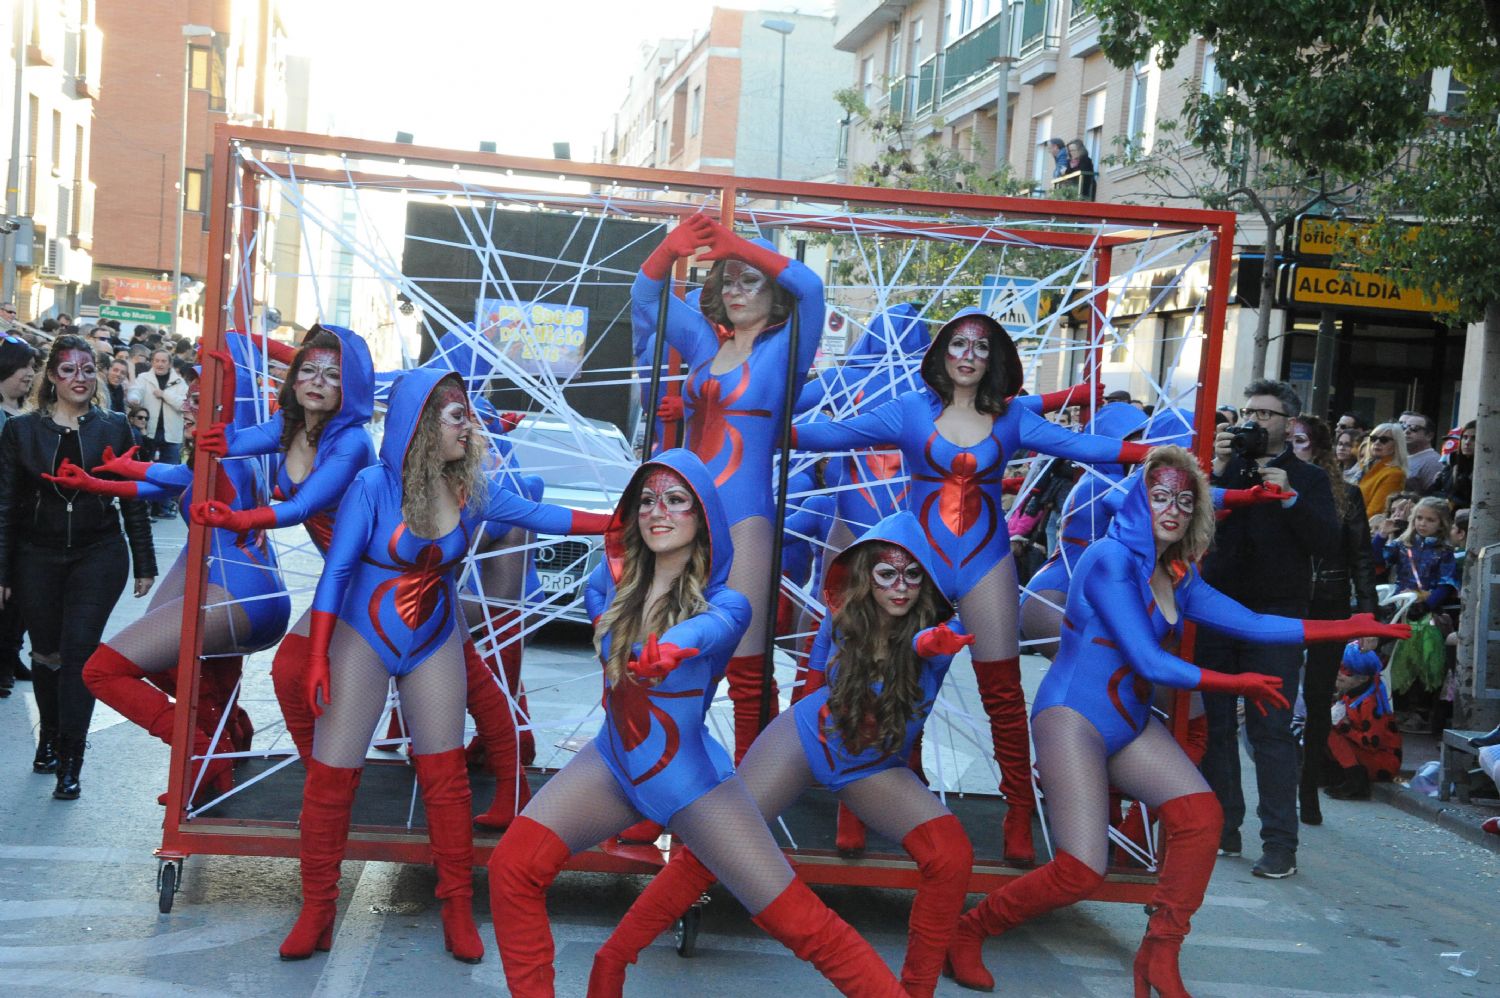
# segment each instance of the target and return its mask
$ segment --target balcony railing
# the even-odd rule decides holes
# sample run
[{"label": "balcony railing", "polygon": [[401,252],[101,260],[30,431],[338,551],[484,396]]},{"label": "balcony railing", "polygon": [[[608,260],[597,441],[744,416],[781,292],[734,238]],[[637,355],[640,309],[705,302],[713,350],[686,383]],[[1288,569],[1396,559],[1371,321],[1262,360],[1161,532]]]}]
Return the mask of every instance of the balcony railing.
[{"label": "balcony railing", "polygon": [[995,72],[1001,51],[1001,15],[997,14],[973,31],[945,49],[943,79],[940,98],[945,101],[983,75]]},{"label": "balcony railing", "polygon": [[904,121],[910,116],[910,107],[909,92],[915,78],[908,76],[901,76],[892,81],[889,86],[888,97],[888,106],[891,113]]},{"label": "balcony railing", "polygon": [[920,64],[917,79],[915,106],[916,116],[929,114],[934,110],[936,100],[938,55],[934,54]]},{"label": "balcony railing", "polygon": [[1021,39],[1017,56],[1022,59],[1049,49],[1056,49],[1060,43],[1058,29],[1058,5],[1061,0],[1027,0],[1023,9]]}]

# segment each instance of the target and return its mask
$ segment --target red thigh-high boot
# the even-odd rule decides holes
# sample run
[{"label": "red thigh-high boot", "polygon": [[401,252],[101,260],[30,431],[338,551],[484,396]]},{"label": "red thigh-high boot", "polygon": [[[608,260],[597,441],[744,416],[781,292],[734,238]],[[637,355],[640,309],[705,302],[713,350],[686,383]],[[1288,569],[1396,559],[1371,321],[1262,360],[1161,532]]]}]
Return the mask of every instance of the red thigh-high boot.
[{"label": "red thigh-high boot", "polygon": [[959,919],[948,948],[945,971],[964,987],[981,991],[994,991],[994,980],[982,962],[982,944],[986,938],[1003,933],[1036,916],[1088,897],[1104,878],[1067,852],[1058,851],[1050,862],[1022,876],[987,896],[982,902]]},{"label": "red thigh-high boot", "polygon": [[[83,676],[85,685],[96,698],[167,744],[171,745],[176,705],[169,697],[147,681],[147,673],[106,644],[100,646],[84,665]],[[232,784],[232,760],[220,758],[209,762],[200,782],[200,793],[219,793],[227,791]],[[193,731],[193,755],[206,756],[210,748],[209,737],[200,729]]]},{"label": "red thigh-high boot", "polygon": [[468,709],[475,722],[479,739],[483,743],[486,766],[495,778],[495,796],[488,810],[473,819],[474,825],[483,829],[505,830],[530,798],[530,790],[520,764],[515,721],[505,695],[498,686],[497,678],[479,655],[473,643],[465,641],[464,648],[468,687]]},{"label": "red thigh-high boot", "polygon": [[800,958],[812,963],[843,995],[879,998],[904,998],[906,993],[876,952],[858,933],[829,908],[800,880],[794,878],[784,891],[754,918],[753,922]]},{"label": "red thigh-high boot", "polygon": [[1000,789],[1006,800],[1003,855],[1007,861],[1030,864],[1035,862],[1032,829],[1036,806],[1033,788],[1029,728],[1018,658],[973,662],[982,703],[990,722],[995,759],[1001,768]]},{"label": "red thigh-high boot", "polygon": [[596,953],[589,981],[588,998],[621,998],[627,966],[636,962],[640,953],[689,909],[713,883],[715,878],[689,850],[681,849],[652,881],[632,905],[610,936]]},{"label": "red thigh-high boot", "polygon": [[304,679],[310,646],[308,637],[289,632],[282,639],[273,659],[271,671],[274,690],[290,736],[301,758],[305,761],[311,756],[315,719],[309,704]]},{"label": "red thigh-high boot", "polygon": [[412,755],[426,813],[429,839],[438,878],[436,896],[443,901],[442,916],[445,947],[457,961],[473,964],[481,961],[484,949],[474,922],[472,908],[474,856],[471,819],[472,801],[463,748],[456,748],[443,753]]},{"label": "red thigh-high boot", "polygon": [[[497,639],[499,667],[505,679],[506,687],[515,699],[517,709],[522,717],[529,718],[529,706],[521,681],[524,648],[522,634],[524,620],[519,610],[509,609],[501,613]],[[534,763],[536,753],[534,733],[528,727],[524,730],[518,729],[517,736],[520,766],[529,766]]]},{"label": "red thigh-high boot", "polygon": [[[1201,763],[1207,748],[1207,714],[1189,719],[1185,741],[1182,747],[1189,760],[1196,766]],[[1146,838],[1141,805],[1137,802],[1132,802],[1119,826],[1120,831],[1144,850],[1146,846]]]},{"label": "red thigh-high boot", "polygon": [[866,827],[854,812],[840,802],[837,807],[836,830],[836,849],[843,858],[856,858],[864,853],[867,843]]},{"label": "red thigh-high boot", "polygon": [[341,863],[348,837],[353,800],[363,769],[329,767],[308,756],[300,821],[300,854],[303,903],[297,921],[279,949],[282,960],[299,960],[309,958],[315,950],[328,951],[331,945]]},{"label": "red thigh-high boot", "polygon": [[901,844],[917,864],[919,879],[909,918],[908,944],[900,981],[907,993],[918,998],[931,998],[942,969],[946,951],[963,908],[973,861],[972,846],[958,819],[950,814],[928,821],[910,831]]},{"label": "red thigh-high boot", "polygon": [[514,821],[491,855],[488,867],[491,910],[498,948],[510,993],[517,998],[550,998],[554,992],[554,946],[546,909],[546,890],[572,854],[565,843],[547,827],[522,815]]},{"label": "red thigh-high boot", "polygon": [[[735,742],[733,755],[735,766],[739,765],[745,753],[760,731],[760,713],[762,697],[764,656],[757,654],[732,657],[727,664],[725,673],[734,716]],[[773,679],[767,722],[775,718],[778,712],[777,690]]]},{"label": "red thigh-high boot", "polygon": [[1182,943],[1190,930],[1190,918],[1200,908],[1214,866],[1224,817],[1215,794],[1206,792],[1176,798],[1161,805],[1156,811],[1164,832],[1164,844],[1158,884],[1147,909],[1150,914],[1148,927],[1134,963],[1135,996],[1147,998],[1153,989],[1166,998],[1188,998],[1178,967],[1178,957]]}]

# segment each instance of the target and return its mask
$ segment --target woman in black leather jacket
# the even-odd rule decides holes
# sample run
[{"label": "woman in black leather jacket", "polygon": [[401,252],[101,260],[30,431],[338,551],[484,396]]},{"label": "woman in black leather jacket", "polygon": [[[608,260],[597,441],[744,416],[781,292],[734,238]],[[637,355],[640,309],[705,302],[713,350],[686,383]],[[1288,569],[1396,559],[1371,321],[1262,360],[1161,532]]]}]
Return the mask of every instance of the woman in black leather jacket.
[{"label": "woman in black leather jacket", "polygon": [[[88,469],[102,463],[106,447],[121,455],[133,442],[125,418],[107,411],[93,351],[82,337],[66,335],[54,340],[43,377],[37,379],[31,411],[8,420],[0,431],[0,603],[14,595],[20,600],[32,642],[33,687],[41,719],[34,772],[57,772],[57,799],[76,799],[80,794],[79,776],[94,700],[82,681],[82,668],[98,645],[106,622],[121,594],[133,560],[136,597],[144,596],[154,581],[156,569],[148,512],[144,502],[103,498],[63,488],[42,478],[66,460]],[[121,532],[122,513],[131,553]]]},{"label": "woman in black leather jacket", "polygon": [[[1358,488],[1347,483],[1334,456],[1333,436],[1326,422],[1314,416],[1299,416],[1293,421],[1291,443],[1298,458],[1322,468],[1328,475],[1341,525],[1341,542],[1335,555],[1313,561],[1313,589],[1308,618],[1338,620],[1349,618],[1352,612],[1373,613],[1377,608],[1373,554],[1363,500]],[[1303,739],[1304,749],[1300,788],[1300,815],[1303,824],[1318,825],[1322,822],[1318,791],[1325,768],[1326,747],[1330,730],[1334,686],[1342,658],[1343,646],[1333,642],[1307,645],[1302,696],[1307,710]],[[1373,639],[1364,639],[1373,647]]]}]

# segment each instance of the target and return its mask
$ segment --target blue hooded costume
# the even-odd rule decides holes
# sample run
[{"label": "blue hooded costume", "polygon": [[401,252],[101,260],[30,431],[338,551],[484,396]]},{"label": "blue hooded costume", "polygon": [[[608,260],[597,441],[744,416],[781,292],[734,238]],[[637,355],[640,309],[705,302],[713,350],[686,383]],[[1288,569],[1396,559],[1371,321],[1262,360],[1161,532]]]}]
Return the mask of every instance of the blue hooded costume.
[{"label": "blue hooded costume", "polygon": [[241,430],[229,446],[228,456],[279,455],[273,467],[273,488],[275,527],[283,527],[303,523],[320,552],[328,549],[333,527],[332,510],[336,508],[353,478],[374,461],[374,446],[365,426],[373,415],[375,376],[368,346],[359,334],[340,326],[324,325],[318,327],[340,339],[341,403],[339,410],[326,422],[320,433],[311,470],[301,482],[292,481],[281,453],[284,416],[279,412],[264,422]]},{"label": "blue hooded costume", "polygon": [[[749,357],[738,367],[722,374],[712,374],[710,368],[721,346],[720,331],[698,310],[668,293],[668,280],[655,280],[638,272],[632,288],[632,323],[639,344],[641,329],[654,330],[662,294],[668,294],[669,302],[665,333],[668,343],[681,354],[690,371],[683,392],[685,424],[684,446],[699,456],[711,471],[715,486],[722,491],[732,524],[757,515],[771,520],[775,511],[771,472],[773,454],[778,444],[780,417],[786,398],[790,338],[783,326],[771,326],[756,338]],[[800,326],[795,364],[799,379],[810,368],[819,345],[824,324],[823,283],[813,271],[792,259],[774,282],[792,294]],[[776,253],[769,241],[756,238],[755,244]]]},{"label": "blue hooded costume", "polygon": [[442,646],[460,620],[455,581],[476,530],[491,523],[501,532],[514,524],[553,534],[575,533],[573,510],[529,501],[506,489],[496,476],[490,483],[490,495],[481,508],[462,507],[457,525],[439,538],[422,538],[409,531],[402,514],[403,469],[425,405],[447,373],[423,367],[403,374],[391,390],[378,462],[357,474],[338,507],[337,524],[312,604],[313,611],[334,614],[354,628],[376,653],[392,676],[406,675]]},{"label": "blue hooded costume", "polygon": [[[962,447],[948,441],[935,427],[945,405],[935,389],[923,386],[849,419],[798,425],[794,444],[800,449],[823,452],[894,445],[899,447],[911,480],[903,505],[916,514],[937,556],[946,595],[958,600],[1011,553],[1001,500],[1002,477],[1006,464],[1018,450],[1029,449],[1086,463],[1119,462],[1123,447],[1117,439],[1070,432],[1039,415],[1040,396],[1025,396],[1009,405],[1004,414],[995,418],[990,433],[976,444]],[[990,364],[1005,364],[1008,384],[1021,384],[1020,359],[1008,337],[1001,337],[1002,353],[990,356]],[[927,383],[945,360],[935,352],[937,337],[922,359],[922,372]],[[979,308],[964,308],[944,325],[942,332],[959,320],[974,315],[989,317]]]},{"label": "blue hooded costume", "polygon": [[1137,473],[1105,536],[1089,545],[1078,562],[1074,577],[1081,583],[1069,589],[1059,651],[1034,700],[1032,717],[1053,706],[1067,706],[1087,718],[1102,735],[1107,752],[1113,755],[1141,733],[1149,720],[1154,684],[1193,690],[1201,685],[1202,670],[1175,655],[1186,619],[1237,639],[1265,644],[1302,645],[1305,640],[1302,620],[1252,612],[1204,582],[1197,566],[1174,565],[1175,620],[1166,620],[1151,591],[1150,582],[1157,560],[1151,508],[1145,479]]},{"label": "blue hooded costume", "polygon": [[[623,535],[626,524],[635,521],[641,485],[652,470],[664,467],[682,476],[694,494],[707,524],[710,564],[703,595],[709,607],[666,630],[658,640],[684,648],[698,648],[698,654],[683,661],[656,685],[647,685],[629,676],[612,685],[605,673],[605,719],[594,746],[637,812],[665,826],[674,814],[734,775],[729,753],[708,733],[705,717],[728,661],[751,619],[749,602],[726,584],[734,552],[725,510],[708,468],[691,452],[679,448],[667,450],[640,467],[625,490],[606,533],[606,557],[588,580],[585,598],[589,617],[596,621],[611,605],[623,567]],[[609,661],[611,635],[601,642],[601,662]]]},{"label": "blue hooded costume", "polygon": [[[913,746],[928,717],[951,664],[953,655],[939,655],[923,660],[919,680],[921,699],[909,720],[900,746],[893,752],[885,752],[877,743],[854,752],[844,743],[829,713],[828,700],[839,665],[836,658],[829,669],[836,639],[832,633],[832,619],[845,591],[849,566],[856,549],[864,545],[896,546],[905,550],[931,575],[935,557],[913,513],[901,511],[880,521],[835,558],[828,572],[823,595],[828,609],[816,637],[807,668],[814,671],[828,671],[826,682],[792,707],[802,747],[814,779],[834,793],[852,783],[884,770],[906,766]],[[933,627],[954,617],[953,604],[941,599],[942,612]],[[871,689],[877,696],[880,691],[878,684]],[[953,626],[954,632],[963,633],[960,627]]]},{"label": "blue hooded costume", "polygon": [[[236,636],[236,647],[247,652],[268,648],[280,640],[287,628],[291,604],[280,575],[276,556],[262,529],[243,533],[221,528],[209,528],[208,583],[226,591],[237,602],[250,620],[250,634]],[[226,439],[232,447],[239,433],[257,423],[253,395],[241,395],[240,386],[257,386],[261,359],[248,339],[238,332],[228,332],[225,339],[234,363],[233,418],[226,428]],[[217,463],[214,496],[233,510],[249,510],[265,504],[269,492],[260,462],[230,459]],[[151,463],[137,486],[138,498],[151,501],[180,500],[179,510],[185,522],[189,522],[189,507],[193,500],[193,469],[191,465]]]}]

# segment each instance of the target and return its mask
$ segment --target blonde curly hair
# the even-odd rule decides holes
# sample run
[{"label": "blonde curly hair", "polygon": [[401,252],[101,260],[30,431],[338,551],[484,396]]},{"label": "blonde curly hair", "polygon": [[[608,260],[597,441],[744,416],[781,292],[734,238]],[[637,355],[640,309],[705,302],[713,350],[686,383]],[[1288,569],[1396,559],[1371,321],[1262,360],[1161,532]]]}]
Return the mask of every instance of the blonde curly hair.
[{"label": "blonde curly hair", "polygon": [[433,514],[439,486],[449,488],[462,506],[471,509],[482,507],[488,495],[489,481],[485,471],[487,451],[484,435],[476,430],[470,433],[464,459],[447,462],[441,461],[441,388],[450,384],[463,392],[463,381],[456,374],[443,377],[429,394],[406,452],[402,470],[402,515],[409,528],[420,537],[430,537],[437,535]]}]

